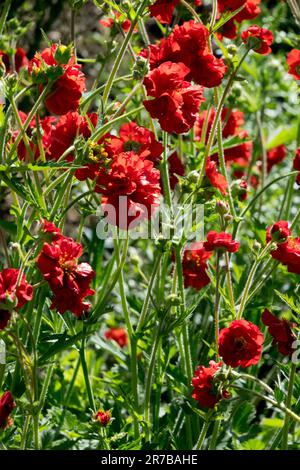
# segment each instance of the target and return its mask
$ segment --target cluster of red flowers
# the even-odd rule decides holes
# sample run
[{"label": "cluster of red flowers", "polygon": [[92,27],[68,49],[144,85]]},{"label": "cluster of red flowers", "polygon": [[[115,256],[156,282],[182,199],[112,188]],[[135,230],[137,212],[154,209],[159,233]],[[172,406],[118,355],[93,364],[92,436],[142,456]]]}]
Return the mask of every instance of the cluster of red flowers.
[{"label": "cluster of red flowers", "polygon": [[235,16],[225,23],[221,29],[221,35],[230,39],[235,39],[237,36],[237,26],[241,23],[246,20],[250,20],[254,19],[259,15],[261,11],[259,7],[261,0],[218,0],[218,9],[220,14],[223,14],[227,12],[233,12],[237,10],[243,6],[242,10],[235,15]]},{"label": "cluster of red flowers", "polygon": [[[202,24],[196,23],[193,19],[180,25],[176,25],[169,37],[161,40],[159,44],[151,46],[147,49],[142,50],[140,54],[149,60],[151,70],[144,80],[148,95],[154,99],[144,101],[144,105],[152,117],[158,119],[162,129],[170,133],[185,133],[193,126],[202,98],[202,87],[214,87],[220,85],[227,68],[222,59],[217,59],[210,51],[208,42],[209,36],[209,30]],[[191,85],[191,80],[201,86]]]},{"label": "cluster of red flowers", "polygon": [[298,274],[300,274],[300,237],[291,237],[291,232],[288,226],[288,221],[280,221],[275,224],[267,228],[266,239],[267,243],[274,241],[277,245],[276,249],[271,251],[271,256],[282,264],[287,266],[288,272]]},{"label": "cluster of red flowers", "polygon": [[50,309],[57,309],[59,313],[63,314],[67,311],[71,311],[75,316],[80,318],[89,308],[90,304],[85,301],[86,297],[93,295],[94,291],[90,288],[90,284],[95,274],[89,263],[78,263],[78,259],[82,256],[82,246],[71,238],[66,237],[61,234],[60,230],[56,228],[54,224],[45,223],[44,228],[44,232],[52,235],[52,239],[51,243],[45,242],[37,259],[37,264],[45,279],[48,283],[54,295]]},{"label": "cluster of red flowers", "polygon": [[16,406],[12,394],[8,391],[4,393],[0,399],[0,431],[1,429],[5,429],[11,425],[13,421],[10,417],[10,416],[13,410]]},{"label": "cluster of red flowers", "polygon": [[11,317],[12,311],[15,309],[19,310],[21,308],[32,299],[33,292],[33,288],[27,281],[24,273],[21,274],[18,269],[8,268],[2,270],[0,273],[0,330],[3,330],[7,325]]},{"label": "cluster of red flowers", "polygon": [[240,244],[232,239],[232,235],[225,232],[218,233],[214,231],[210,231],[207,235],[207,239],[204,243],[200,242],[190,243],[185,249],[183,254],[182,265],[185,287],[192,287],[198,291],[210,283],[210,279],[207,273],[207,261],[212,255],[215,250],[222,252],[226,251],[232,253],[237,252],[239,248]]},{"label": "cluster of red flowers", "polygon": [[29,74],[36,83],[40,85],[41,92],[47,83],[53,83],[46,97],[45,104],[49,112],[58,115],[62,115],[72,111],[76,111],[79,106],[79,102],[85,89],[85,77],[81,70],[81,65],[76,64],[76,58],[67,47],[60,45],[54,44],[50,47],[45,49],[40,53],[36,53],[34,57],[28,64],[28,70]]},{"label": "cluster of red flowers", "polygon": [[[246,141],[224,150],[224,157],[228,166],[233,167],[233,176],[240,178],[243,176],[251,158],[253,145],[251,141]],[[245,123],[243,111],[238,110],[223,108],[221,115],[221,119],[223,124],[222,133],[222,137],[225,139],[236,136],[243,140],[248,138],[248,132],[241,128]],[[202,111],[197,117],[194,128],[195,140],[207,142],[216,114],[215,107],[208,110]],[[218,170],[218,154],[214,154],[207,159],[206,168],[206,175],[211,185],[219,190],[224,196],[227,192],[228,184],[224,176]]]}]

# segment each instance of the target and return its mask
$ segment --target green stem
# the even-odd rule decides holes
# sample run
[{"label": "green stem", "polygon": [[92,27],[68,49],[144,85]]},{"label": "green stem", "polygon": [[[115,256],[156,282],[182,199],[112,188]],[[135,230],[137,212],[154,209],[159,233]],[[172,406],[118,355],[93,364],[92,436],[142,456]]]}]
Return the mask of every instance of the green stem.
[{"label": "green stem", "polygon": [[[285,405],[287,409],[291,408],[293,393],[294,384],[296,372],[296,368],[297,368],[296,364],[292,363],[290,373],[288,385],[288,391],[286,399]],[[285,417],[283,430],[282,439],[282,450],[288,450],[288,437],[289,427],[290,417],[286,412]]]},{"label": "green stem", "polygon": [[11,6],[12,0],[6,0],[4,5],[3,8],[2,13],[0,19],[0,37],[2,36],[3,30],[7,17],[8,14]]},{"label": "green stem", "polygon": [[216,419],[214,425],[213,430],[209,446],[209,450],[214,450],[216,449],[219,432],[220,429],[221,419]]},{"label": "green stem", "polygon": [[[96,412],[96,407],[92,388],[90,380],[88,368],[86,360],[85,350],[86,344],[86,340],[85,335],[82,340],[82,342],[80,350],[80,356],[81,364],[85,382],[89,403],[89,407],[90,407],[93,413]],[[84,330],[86,329],[86,326],[83,326]]]},{"label": "green stem", "polygon": [[201,450],[209,428],[210,422],[210,421],[208,418],[204,423],[201,430],[198,440],[195,446],[194,445],[194,450]]},{"label": "green stem", "polygon": [[135,18],[131,22],[130,28],[122,44],[121,48],[120,48],[112,69],[106,83],[102,99],[104,108],[106,106],[107,102],[112,86],[113,82],[118,71],[123,58],[130,41],[132,35],[135,27],[138,21],[138,20],[146,6],[147,2],[144,0],[141,4],[136,13]]},{"label": "green stem", "polygon": [[161,323],[157,330],[152,347],[151,352],[148,372],[147,374],[145,386],[144,411],[144,421],[146,422],[147,426],[145,434],[146,434],[146,440],[149,441],[151,440],[150,419],[150,402],[151,394],[153,379],[155,365],[156,359],[156,355],[160,340],[161,336]]},{"label": "green stem", "polygon": [[220,254],[221,253],[217,252],[216,259],[216,285],[215,294],[214,315],[215,337],[215,344],[217,360],[219,356],[218,352],[219,334],[219,321],[220,299]]}]

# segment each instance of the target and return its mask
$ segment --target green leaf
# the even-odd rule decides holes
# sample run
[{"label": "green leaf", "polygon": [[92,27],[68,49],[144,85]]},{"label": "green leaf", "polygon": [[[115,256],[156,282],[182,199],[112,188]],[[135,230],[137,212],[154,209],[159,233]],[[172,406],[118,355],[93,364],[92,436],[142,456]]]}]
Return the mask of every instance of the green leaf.
[{"label": "green leaf", "polygon": [[266,146],[267,150],[271,149],[277,146],[284,144],[286,145],[296,140],[297,134],[297,129],[298,127],[296,123],[291,126],[289,126],[279,127],[276,132],[268,141]]},{"label": "green leaf", "polygon": [[238,434],[244,434],[248,432],[251,421],[255,418],[256,412],[255,406],[251,403],[246,401],[241,401],[235,409],[233,414],[232,423],[233,430]]}]

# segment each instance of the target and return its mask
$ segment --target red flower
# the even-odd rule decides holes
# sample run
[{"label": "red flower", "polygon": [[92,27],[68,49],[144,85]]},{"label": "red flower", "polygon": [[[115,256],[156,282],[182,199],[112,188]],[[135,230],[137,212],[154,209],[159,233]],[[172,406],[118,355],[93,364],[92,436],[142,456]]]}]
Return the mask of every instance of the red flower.
[{"label": "red flower", "polygon": [[[300,172],[300,146],[296,151],[295,158],[294,156],[293,163],[293,169],[298,171]],[[296,181],[299,186],[300,184],[300,173],[297,176]]]},{"label": "red flower", "polygon": [[[226,108],[222,108],[221,119],[223,124],[222,135],[225,139],[231,136],[238,135],[241,133],[241,126],[245,125],[244,114],[242,111],[237,110],[233,110]],[[210,109],[208,119],[207,117],[208,111],[206,110],[202,111],[197,117],[195,124],[194,130],[195,134],[195,140],[200,141],[202,136],[203,128],[207,119],[207,126],[205,139],[206,143],[210,133],[215,117],[216,112],[214,107]]]},{"label": "red flower", "polygon": [[105,332],[105,338],[113,340],[118,343],[121,348],[122,348],[128,344],[128,339],[126,330],[123,329],[125,328],[111,328]]},{"label": "red flower", "polygon": [[107,212],[107,220],[111,223],[125,229],[133,228],[139,221],[146,219],[150,219],[154,211],[159,204],[160,192],[159,180],[160,176],[159,170],[155,169],[152,162],[139,156],[133,152],[124,152],[114,156],[111,163],[110,167],[99,172],[96,182],[96,186],[95,191],[103,194],[102,201],[103,210]]},{"label": "red flower", "polygon": [[264,324],[268,327],[268,332],[273,338],[273,346],[277,345],[279,352],[284,355],[289,356],[293,354],[294,350],[292,346],[294,342],[297,338],[295,334],[292,330],[293,324],[284,319],[282,320],[279,319],[269,311],[270,310],[265,309],[262,315],[262,320]]},{"label": "red flower", "polygon": [[111,416],[110,411],[99,410],[95,415],[94,418],[97,422],[98,420],[102,426],[106,427],[109,423],[111,419]]},{"label": "red flower", "polygon": [[281,220],[270,226],[267,229],[266,240],[268,244],[271,240],[272,240],[276,242],[284,242],[291,234],[291,232],[288,226],[288,222],[283,220]]},{"label": "red flower", "polygon": [[216,163],[209,158],[208,156],[206,164],[206,170],[205,168],[207,178],[208,178],[212,186],[218,189],[224,195],[228,194],[227,193],[228,184],[225,177],[220,173],[218,171]]},{"label": "red flower", "polygon": [[232,235],[228,233],[224,232],[222,232],[218,233],[214,231],[210,231],[207,235],[207,240],[204,244],[205,249],[208,251],[218,250],[219,249],[227,251],[232,253],[237,252],[240,246],[240,244],[234,240],[232,239]]},{"label": "red flower", "polygon": [[134,122],[130,122],[122,125],[119,131],[119,137],[111,136],[109,141],[106,146],[106,149],[109,149],[111,154],[116,154],[118,153],[132,151],[144,158],[146,158],[154,163],[158,162],[163,151],[163,147],[161,143],[156,140],[154,133],[147,129],[138,125]]},{"label": "red flower", "polygon": [[286,242],[278,244],[276,250],[271,251],[271,256],[282,264],[287,266],[288,272],[298,274],[300,274],[300,238],[296,237],[295,238],[289,237]]},{"label": "red flower", "polygon": [[[270,47],[273,41],[273,35],[271,31],[267,29],[263,28],[256,25],[252,25],[246,30],[241,33],[241,37],[244,43],[249,43],[250,47],[256,52],[260,54],[265,55],[270,54],[272,51]],[[256,39],[255,43],[252,38]]]},{"label": "red flower", "polygon": [[222,358],[224,363],[232,367],[236,367],[240,366],[244,368],[257,364],[261,358],[262,350],[262,346],[264,341],[264,337],[258,327],[252,323],[243,319],[239,320],[235,320],[230,324],[228,328],[225,328],[220,331],[218,347],[219,345],[219,353]]},{"label": "red flower", "polygon": [[293,76],[296,80],[300,80],[300,50],[296,49],[292,49],[288,54],[287,57],[288,73]]},{"label": "red flower", "polygon": [[4,429],[11,425],[12,424],[12,420],[10,417],[10,415],[15,407],[16,407],[13,397],[10,391],[8,391],[4,393],[0,399],[0,429]]},{"label": "red flower", "polygon": [[287,151],[285,145],[282,145],[275,147],[268,151],[267,154],[267,169],[269,173],[270,171],[274,165],[279,163],[283,161],[286,157],[287,155]]},{"label": "red flower", "polygon": [[225,390],[220,393],[214,384],[214,376],[222,366],[222,362],[216,363],[210,360],[209,367],[199,366],[196,370],[192,379],[193,390],[192,397],[199,402],[200,407],[205,408],[214,408],[217,403],[223,398],[228,398],[229,396],[228,392]]},{"label": "red flower", "polygon": [[32,299],[33,289],[31,285],[26,280],[24,272],[19,279],[19,269],[7,268],[0,271],[0,331],[6,327],[11,316],[11,310],[21,308]]},{"label": "red flower", "polygon": [[[26,67],[28,63],[28,61],[25,50],[22,48],[17,48],[14,56],[14,60],[15,70],[18,74],[21,68]],[[12,68],[11,60],[9,55],[3,51],[0,51],[0,62],[1,64],[1,60],[5,66],[7,74],[8,73],[12,73],[13,69]]]},{"label": "red flower", "polygon": [[58,115],[63,115],[71,111],[75,111],[78,109],[80,100],[85,88],[85,77],[81,70],[81,65],[76,64],[76,58],[72,54],[67,63],[59,64],[58,63],[55,57],[60,48],[65,47],[54,44],[50,48],[46,48],[43,52],[36,54],[29,64],[28,69],[30,75],[38,75],[41,70],[49,68],[61,67],[62,71],[62,75],[55,81],[50,92],[48,94],[45,101],[46,108],[51,112]]},{"label": "red flower", "polygon": [[184,64],[180,63],[165,62],[146,76],[144,80],[148,95],[155,98],[151,100],[144,101],[144,105],[152,117],[158,119],[162,129],[170,133],[174,132],[178,134],[187,132],[194,124],[200,104],[204,99],[202,96],[203,88],[198,86],[193,86],[187,81],[183,80],[189,73],[189,69]]},{"label": "red flower", "polygon": [[169,177],[170,185],[171,189],[175,189],[176,186],[178,182],[178,179],[177,175],[182,177],[185,173],[185,169],[176,151],[170,155],[168,159],[169,171]]},{"label": "red flower", "polygon": [[261,11],[258,5],[260,4],[261,0],[247,0],[247,1],[244,8],[236,15],[235,14],[234,20],[235,20],[239,23],[240,23],[245,20],[251,20],[255,18],[259,15]]},{"label": "red flower", "polygon": [[[222,59],[218,59],[212,54],[209,51],[208,45],[209,31],[203,24],[197,23],[193,20],[184,23],[180,26],[176,25],[173,31],[167,39],[163,39],[158,45],[151,45],[149,61],[151,70],[166,62],[180,63],[186,65],[189,69],[189,74],[185,75],[186,80],[192,80],[200,85],[208,87],[219,86],[227,69]],[[149,53],[148,48],[139,54],[148,59]]]},{"label": "red flower", "polygon": [[156,0],[156,1],[153,5],[149,6],[150,14],[151,12],[151,17],[156,17],[158,21],[163,24],[170,24],[172,20],[173,13],[176,6],[179,4],[180,0]]},{"label": "red flower", "polygon": [[82,246],[71,239],[63,236],[56,240],[53,240],[51,244],[44,243],[42,250],[37,260],[37,264],[44,277],[54,294],[51,309],[57,309],[62,315],[68,310],[72,312],[75,316],[80,317],[89,309],[90,304],[84,301],[86,297],[94,294],[94,291],[89,287],[91,281],[94,277],[95,273],[88,263],[77,263],[82,254]]},{"label": "red flower", "polygon": [[196,242],[189,245],[185,249],[183,254],[182,265],[183,272],[184,278],[184,287],[192,287],[197,290],[201,289],[210,283],[210,279],[206,272],[207,266],[206,261],[211,257],[212,253],[205,250],[202,242]]}]

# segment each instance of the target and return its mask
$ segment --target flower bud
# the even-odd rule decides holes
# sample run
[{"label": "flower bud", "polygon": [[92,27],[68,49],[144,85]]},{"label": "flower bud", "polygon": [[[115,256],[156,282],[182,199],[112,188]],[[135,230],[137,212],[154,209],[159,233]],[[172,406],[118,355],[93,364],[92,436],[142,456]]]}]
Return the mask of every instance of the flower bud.
[{"label": "flower bud", "polygon": [[111,419],[111,416],[110,411],[99,410],[94,416],[94,420],[100,423],[102,425],[100,426],[106,427],[109,423]]},{"label": "flower bud", "polygon": [[148,73],[149,69],[148,62],[145,58],[138,56],[137,57],[135,64],[133,68],[133,78],[137,80],[139,80],[141,79]]},{"label": "flower bud", "polygon": [[54,56],[54,58],[58,64],[58,65],[67,64],[70,59],[72,55],[72,49],[70,46],[60,45],[59,45],[56,50]]}]

